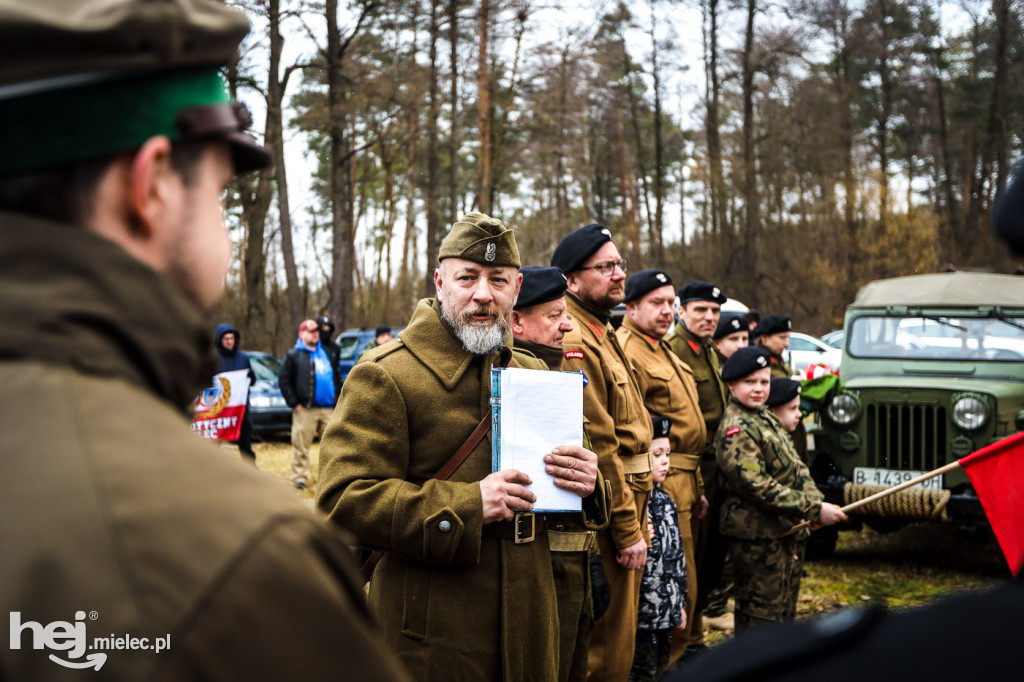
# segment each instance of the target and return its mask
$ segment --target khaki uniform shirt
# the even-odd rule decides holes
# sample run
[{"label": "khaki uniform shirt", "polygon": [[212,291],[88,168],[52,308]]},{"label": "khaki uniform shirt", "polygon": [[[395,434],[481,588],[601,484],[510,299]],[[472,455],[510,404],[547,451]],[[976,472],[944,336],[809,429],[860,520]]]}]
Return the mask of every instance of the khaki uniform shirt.
[{"label": "khaki uniform shirt", "polygon": [[[617,332],[618,339],[638,379],[645,406],[650,414],[670,418],[671,467],[674,472],[686,472],[696,477],[698,496],[703,493],[702,478],[694,473],[699,470],[700,455],[707,441],[706,430],[700,407],[693,372],[673,353],[665,340],[657,340],[643,333],[628,315]],[[680,528],[684,535],[690,534],[690,528]]]},{"label": "khaki uniform shirt", "polygon": [[668,343],[672,350],[692,371],[696,383],[699,402],[705,423],[708,442],[702,452],[703,457],[714,457],[714,446],[713,439],[725,409],[727,394],[724,384],[721,379],[719,362],[712,341],[700,339],[687,330],[682,323],[678,323],[668,339]]},{"label": "khaki uniform shirt", "polygon": [[652,426],[635,378],[610,325],[570,295],[566,298],[569,312],[574,320],[574,329],[565,335],[563,371],[583,371],[587,382],[584,388],[584,415],[590,422],[589,432],[594,451],[598,456],[600,470],[612,489],[610,532],[614,547],[621,549],[646,539],[647,533],[640,523],[644,510],[638,509],[632,490],[645,493],[651,489],[650,445],[652,436]]},{"label": "khaki uniform shirt", "polygon": [[717,459],[725,496],[721,512],[720,529],[723,535],[746,540],[777,538],[799,522],[817,520],[824,497],[816,486],[807,467],[796,453],[791,439],[779,420],[765,407],[753,411],[731,398],[716,437]]},{"label": "khaki uniform shirt", "polygon": [[[331,679],[343,671],[354,680],[408,680],[384,645],[366,610],[361,580],[341,533],[318,520],[287,485],[192,433],[189,424],[192,400],[209,379],[210,341],[202,317],[165,279],[112,243],[80,227],[0,213],[0,371],[0,448],[5,486],[0,499],[3,545],[0,555],[0,612],[20,614],[21,623],[74,623],[79,610],[87,647],[79,656],[68,650],[34,649],[32,628],[21,630],[19,647],[0,647],[0,677],[12,680],[87,680],[95,671],[68,668],[47,659],[49,654],[80,665],[93,655],[106,655],[96,680],[246,680]],[[150,649],[89,649],[97,638],[147,638]],[[157,638],[168,646],[157,654]]]}]

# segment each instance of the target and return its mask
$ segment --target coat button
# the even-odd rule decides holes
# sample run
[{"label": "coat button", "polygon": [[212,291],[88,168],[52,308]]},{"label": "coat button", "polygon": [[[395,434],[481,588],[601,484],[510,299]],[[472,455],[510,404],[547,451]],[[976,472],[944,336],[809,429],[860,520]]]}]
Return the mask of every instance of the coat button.
[{"label": "coat button", "polygon": [[451,525],[450,521],[446,520],[439,521],[438,527],[439,531],[443,533],[448,533],[451,529]]}]

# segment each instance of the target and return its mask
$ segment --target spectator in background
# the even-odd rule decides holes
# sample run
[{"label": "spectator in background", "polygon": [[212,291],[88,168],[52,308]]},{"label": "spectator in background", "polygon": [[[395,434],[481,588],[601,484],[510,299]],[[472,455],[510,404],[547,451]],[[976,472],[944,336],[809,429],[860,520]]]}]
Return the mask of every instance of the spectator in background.
[{"label": "spectator in background", "polygon": [[340,349],[338,345],[334,340],[335,324],[326,316],[320,316],[314,319],[319,328],[319,338],[321,345],[331,360],[334,366],[338,366],[340,359]]},{"label": "spectator in background", "polygon": [[357,360],[362,357],[365,353],[372,349],[382,345],[390,341],[394,338],[391,329],[388,325],[378,325],[375,330],[375,338],[367,344],[360,352]]},{"label": "spectator in background", "polygon": [[[255,376],[252,370],[248,354],[240,350],[240,334],[236,328],[226,323],[222,323],[217,326],[215,334],[215,347],[220,363],[219,372],[224,372],[240,370],[247,370],[251,387],[255,380]],[[252,447],[252,436],[253,432],[248,397],[240,428],[239,437],[236,443],[242,456],[255,463],[255,454]]]},{"label": "spectator in background", "polygon": [[297,344],[285,355],[279,375],[279,386],[287,405],[293,409],[293,418],[291,434],[293,450],[290,475],[293,486],[302,491],[308,486],[310,473],[309,450],[313,439],[321,435],[329,420],[341,388],[339,365],[331,359],[319,339],[320,326],[315,320],[309,319],[300,324]]},{"label": "spectator in background", "polygon": [[749,330],[752,334],[760,323],[761,319],[760,313],[756,309],[750,308],[743,314],[749,325]]}]

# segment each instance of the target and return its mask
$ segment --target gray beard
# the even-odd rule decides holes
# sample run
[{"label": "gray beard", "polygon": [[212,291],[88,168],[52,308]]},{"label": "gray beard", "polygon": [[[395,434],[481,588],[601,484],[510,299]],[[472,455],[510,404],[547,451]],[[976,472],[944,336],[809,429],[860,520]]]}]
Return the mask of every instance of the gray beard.
[{"label": "gray beard", "polygon": [[469,323],[466,311],[462,314],[455,314],[442,304],[441,309],[443,319],[462,344],[466,351],[475,355],[485,355],[499,350],[506,344],[511,332],[510,323],[505,316],[499,314],[494,323],[487,326]]}]

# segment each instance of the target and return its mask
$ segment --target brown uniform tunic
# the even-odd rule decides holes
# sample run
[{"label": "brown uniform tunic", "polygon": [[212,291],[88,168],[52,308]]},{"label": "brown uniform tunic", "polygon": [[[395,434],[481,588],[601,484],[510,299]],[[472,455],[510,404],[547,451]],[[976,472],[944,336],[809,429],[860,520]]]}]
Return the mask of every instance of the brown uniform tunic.
[{"label": "brown uniform tunic", "polygon": [[[492,524],[484,525],[479,481],[492,472],[490,436],[484,438],[447,481],[432,479],[490,410],[490,369],[500,360],[497,352],[484,357],[470,354],[442,322],[435,301],[421,299],[410,323],[396,341],[368,352],[350,373],[320,448],[320,476],[317,504],[336,523],[352,532],[363,546],[385,551],[369,585],[369,606],[384,630],[386,642],[418,680],[555,680],[558,666],[558,615],[547,533],[538,533],[534,541],[521,544],[489,535]],[[531,356],[514,353],[515,366],[544,370],[544,364]],[[502,361],[512,351],[502,349]]]},{"label": "brown uniform tunic", "polygon": [[590,679],[620,682],[628,676],[633,656],[642,570],[626,571],[616,561],[618,551],[641,540],[649,541],[646,529],[646,505],[651,486],[650,444],[652,433],[650,418],[643,404],[636,380],[609,323],[568,295],[568,309],[575,322],[573,330],[565,335],[563,371],[583,370],[588,382],[584,389],[584,414],[590,422],[589,432],[602,474],[611,484],[612,493],[610,526],[597,535],[603,564],[612,591],[611,602],[607,612],[596,624],[591,637],[589,661]]},{"label": "brown uniform tunic", "polygon": [[[4,482],[0,503],[3,545],[0,557],[0,611],[20,614],[21,623],[74,622],[78,610],[90,615],[80,621],[90,646],[97,637],[169,639],[169,649],[85,651],[85,655],[106,654],[98,680],[242,680],[333,679],[340,671],[358,680],[406,680],[366,612],[361,579],[337,530],[318,521],[288,486],[195,436],[188,426],[192,399],[202,386],[193,379],[206,374],[210,346],[203,319],[168,282],[119,247],[80,228],[0,213],[0,363],[0,437]],[[48,660],[48,654],[81,664],[71,652],[32,648],[32,629],[21,632],[20,647],[0,649],[0,676],[12,680],[83,680],[91,671],[67,668]]]},{"label": "brown uniform tunic", "polygon": [[705,424],[700,410],[696,386],[692,372],[671,350],[667,343],[644,334],[632,319],[627,317],[617,332],[617,336],[627,357],[631,362],[643,395],[644,403],[649,413],[670,418],[671,469],[668,476],[662,485],[679,509],[679,525],[687,566],[687,586],[690,597],[687,602],[687,625],[679,636],[673,633],[671,657],[680,658],[688,645],[690,628],[696,603],[698,574],[692,528],[695,513],[699,513],[703,484],[700,474],[700,454],[707,440]]},{"label": "brown uniform tunic", "polygon": [[[698,573],[703,576],[699,595],[695,601],[701,602],[706,594],[717,585],[725,559],[725,543],[717,533],[719,500],[718,495],[718,478],[713,439],[726,407],[727,391],[720,377],[720,365],[711,339],[701,340],[679,323],[668,339],[671,350],[692,370],[697,387],[698,397],[706,428],[707,441],[702,452],[701,471],[705,493],[710,505],[707,515],[702,519],[694,520],[693,530],[696,549]],[[691,645],[703,644],[701,610],[697,610],[691,629]],[[679,652],[675,649],[672,654],[673,660]]]},{"label": "brown uniform tunic", "polygon": [[[546,514],[557,600],[559,623],[559,682],[582,682],[586,680],[590,633],[594,625],[592,590],[590,571],[590,555],[596,552],[596,533],[607,526],[609,497],[605,481],[599,470],[593,494],[584,499],[584,514]],[[531,354],[540,359],[552,370],[562,370],[563,349],[515,338],[514,348]],[[593,447],[585,429],[583,446],[589,449]]]}]

